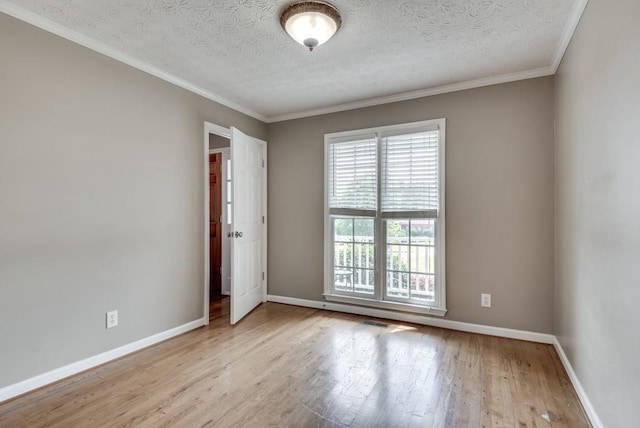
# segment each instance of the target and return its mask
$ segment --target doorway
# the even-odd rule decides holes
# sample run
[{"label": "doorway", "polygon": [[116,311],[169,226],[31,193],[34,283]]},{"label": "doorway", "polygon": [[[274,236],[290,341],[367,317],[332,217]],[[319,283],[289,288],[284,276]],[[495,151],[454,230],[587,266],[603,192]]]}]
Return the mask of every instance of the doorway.
[{"label": "doorway", "polygon": [[209,217],[210,255],[209,259],[210,277],[210,303],[230,295],[230,255],[229,228],[231,224],[231,188],[230,167],[231,163],[230,154],[230,140],[220,137],[211,135],[209,155]]},{"label": "doorway", "polygon": [[266,225],[266,142],[246,135],[235,128],[225,128],[205,121],[204,145],[205,189],[205,232],[204,313],[205,325],[209,322],[210,306],[221,299],[229,308],[224,315],[229,314],[230,322],[234,324],[261,302],[266,301],[267,230]]}]

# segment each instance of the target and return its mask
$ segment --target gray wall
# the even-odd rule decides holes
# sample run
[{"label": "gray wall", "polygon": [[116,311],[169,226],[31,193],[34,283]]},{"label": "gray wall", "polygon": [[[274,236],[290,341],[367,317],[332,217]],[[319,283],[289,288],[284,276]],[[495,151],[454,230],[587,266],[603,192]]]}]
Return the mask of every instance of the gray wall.
[{"label": "gray wall", "polygon": [[230,146],[230,139],[225,137],[220,136],[215,134],[210,134],[209,137],[209,149],[214,149],[229,148]]},{"label": "gray wall", "polygon": [[637,0],[590,0],[559,70],[556,81],[556,120],[557,132],[556,157],[556,333],[596,410],[606,427],[629,427],[638,425],[640,394],[640,338],[637,330],[640,325],[640,273],[640,139],[638,129],[640,122],[640,57],[638,53],[640,4]]},{"label": "gray wall", "polygon": [[[438,118],[447,118],[446,186],[447,234],[447,319],[549,333],[553,331],[553,78],[549,77],[487,87],[397,103],[272,124],[269,128],[269,294],[322,301],[323,280],[323,137],[325,133]],[[488,309],[480,307],[480,292],[493,293],[493,307]]]},{"label": "gray wall", "polygon": [[[0,387],[198,319],[203,313],[203,240],[204,236],[203,165],[203,122],[207,120],[224,126],[233,125],[263,140],[267,135],[266,125],[113,60],[0,13]],[[105,330],[105,311],[119,309],[120,327]]]}]

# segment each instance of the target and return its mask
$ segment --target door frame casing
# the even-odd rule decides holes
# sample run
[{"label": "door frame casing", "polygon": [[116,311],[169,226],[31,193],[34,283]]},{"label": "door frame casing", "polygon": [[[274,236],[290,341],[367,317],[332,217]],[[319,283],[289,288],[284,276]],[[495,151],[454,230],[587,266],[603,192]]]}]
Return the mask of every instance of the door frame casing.
[{"label": "door frame casing", "polygon": [[268,222],[268,210],[267,201],[268,203],[267,192],[268,188],[267,183],[267,169],[268,165],[267,156],[267,141],[259,140],[262,142],[263,152],[263,163],[264,161],[263,170],[263,199],[262,203],[264,220],[263,223],[263,239],[262,258],[264,277],[263,275],[262,281],[263,303],[267,302],[268,298],[267,288],[268,268],[267,264],[268,258],[268,246],[267,244],[268,230],[267,226]]},{"label": "door frame casing", "polygon": [[[209,225],[210,221],[209,210],[210,199],[209,190],[209,135],[214,134],[231,140],[231,129],[229,128],[205,121],[204,126],[203,159],[203,176],[202,176],[204,191],[204,220],[203,239],[204,259],[203,257],[204,269],[203,295],[204,300],[203,304],[204,324],[209,325],[210,274]],[[263,223],[263,241],[262,256],[263,270],[265,274],[262,283],[263,302],[267,302],[267,280],[268,276],[267,261],[267,227],[268,221],[267,198],[267,145],[265,141],[259,140],[262,142],[264,163],[263,174],[263,199],[262,203],[265,220]],[[232,204],[235,201],[232,195]],[[231,161],[233,170],[233,158]],[[233,229],[233,222],[230,228]]]}]

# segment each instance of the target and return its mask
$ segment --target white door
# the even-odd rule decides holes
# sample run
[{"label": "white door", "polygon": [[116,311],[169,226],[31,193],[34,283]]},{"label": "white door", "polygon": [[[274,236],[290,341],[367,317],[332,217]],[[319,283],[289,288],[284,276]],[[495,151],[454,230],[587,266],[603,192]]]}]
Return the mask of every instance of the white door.
[{"label": "white door", "polygon": [[263,275],[264,270],[263,261],[263,253],[264,231],[263,224],[264,208],[263,204],[264,182],[264,163],[266,143],[242,133],[235,128],[231,127],[231,159],[232,205],[231,252],[232,256],[231,267],[231,324],[235,324],[253,309],[262,302],[265,295]]}]

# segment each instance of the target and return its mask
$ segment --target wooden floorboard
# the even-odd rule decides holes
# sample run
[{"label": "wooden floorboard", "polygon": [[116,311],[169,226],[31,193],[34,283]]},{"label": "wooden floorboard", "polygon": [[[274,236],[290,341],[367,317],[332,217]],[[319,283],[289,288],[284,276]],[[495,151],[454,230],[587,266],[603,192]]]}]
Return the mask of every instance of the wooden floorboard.
[{"label": "wooden floorboard", "polygon": [[382,320],[388,327],[364,324],[365,317],[272,303],[262,304],[236,326],[229,326],[228,298],[212,303],[209,325],[7,402],[0,404],[0,427],[403,427],[589,427],[588,422],[554,348],[547,345]]}]

